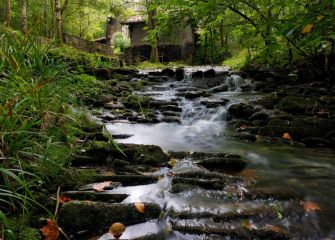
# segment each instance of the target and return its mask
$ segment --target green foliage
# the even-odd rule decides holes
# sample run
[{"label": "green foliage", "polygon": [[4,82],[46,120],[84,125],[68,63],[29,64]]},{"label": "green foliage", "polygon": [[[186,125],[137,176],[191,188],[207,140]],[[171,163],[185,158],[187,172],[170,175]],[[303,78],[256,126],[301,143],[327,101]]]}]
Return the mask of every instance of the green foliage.
[{"label": "green foliage", "polygon": [[116,32],[113,36],[112,42],[115,49],[114,52],[117,54],[123,52],[124,52],[124,50],[130,46],[130,40],[124,36],[121,32]]},{"label": "green foliage", "polygon": [[223,62],[224,65],[231,67],[235,69],[240,69],[247,65],[250,59],[250,57],[248,53],[247,49],[245,49],[236,54],[232,57],[224,61]]},{"label": "green foliage", "polygon": [[68,64],[76,66],[78,69],[78,65],[82,65],[84,67],[90,66],[93,67],[117,67],[118,65],[116,59],[112,57],[107,57],[103,55],[84,52],[85,51],[80,51],[72,47],[65,45],[60,46],[62,47],[56,46],[58,47],[52,47],[48,52],[50,55],[55,57],[56,58],[61,59],[62,62],[66,61]]}]

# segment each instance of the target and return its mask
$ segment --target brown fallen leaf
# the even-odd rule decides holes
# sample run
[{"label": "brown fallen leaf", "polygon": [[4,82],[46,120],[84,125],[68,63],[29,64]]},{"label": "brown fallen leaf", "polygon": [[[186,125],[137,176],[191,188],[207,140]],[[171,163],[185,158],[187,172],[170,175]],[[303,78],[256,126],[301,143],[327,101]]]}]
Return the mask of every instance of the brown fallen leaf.
[{"label": "brown fallen leaf", "polygon": [[315,211],[321,211],[321,209],[319,205],[317,203],[309,201],[306,202],[302,201],[301,204],[303,207],[305,211],[305,212],[309,213]]},{"label": "brown fallen leaf", "polygon": [[60,203],[64,203],[69,202],[74,200],[66,196],[62,195],[59,196],[59,201]]},{"label": "brown fallen leaf", "polygon": [[245,169],[243,170],[237,174],[237,176],[241,176],[249,180],[254,181],[258,180],[259,179],[259,175],[258,177],[257,174],[256,170],[252,169]]},{"label": "brown fallen leaf", "polygon": [[60,234],[58,225],[57,224],[54,220],[48,219],[47,220],[47,225],[42,227],[43,228],[39,229],[41,232],[44,240],[56,240],[58,239]]},{"label": "brown fallen leaf", "polygon": [[137,202],[135,204],[135,208],[136,208],[138,212],[143,213],[144,213],[145,209],[145,205],[143,203]]},{"label": "brown fallen leaf", "polygon": [[273,232],[278,233],[282,231],[282,228],[269,224],[266,224],[265,227],[266,228]]},{"label": "brown fallen leaf", "polygon": [[291,140],[292,139],[289,133],[284,133],[283,135],[283,139],[287,140]]},{"label": "brown fallen leaf", "polygon": [[247,127],[247,125],[243,124],[245,125],[241,125],[240,128],[241,130],[245,130]]},{"label": "brown fallen leaf", "polygon": [[126,228],[127,227],[123,224],[118,222],[113,224],[112,225],[109,230],[110,231],[108,232],[112,234],[114,238],[119,239],[122,235],[124,232]]},{"label": "brown fallen leaf", "polygon": [[106,182],[98,183],[93,185],[93,190],[98,192],[102,192],[106,190],[103,189],[111,185],[112,181],[104,181]]}]

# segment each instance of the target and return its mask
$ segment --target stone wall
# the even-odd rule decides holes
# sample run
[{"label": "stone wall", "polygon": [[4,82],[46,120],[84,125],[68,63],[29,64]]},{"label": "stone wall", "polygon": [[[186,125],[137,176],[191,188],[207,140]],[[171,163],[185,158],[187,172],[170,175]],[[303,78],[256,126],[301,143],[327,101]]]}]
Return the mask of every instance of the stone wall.
[{"label": "stone wall", "polygon": [[[193,44],[188,44],[184,46],[178,45],[166,44],[158,46],[159,56],[161,62],[183,61],[191,63],[193,59]],[[140,62],[150,60],[151,50],[151,45],[139,45],[137,46],[133,46],[125,50],[124,58],[127,64],[136,64]]]},{"label": "stone wall", "polygon": [[86,40],[79,37],[74,36],[64,33],[63,36],[63,42],[79,50],[85,51],[91,53],[96,53],[108,56],[110,57],[114,55],[114,53],[113,48],[110,47],[104,44],[103,44],[96,42]]}]

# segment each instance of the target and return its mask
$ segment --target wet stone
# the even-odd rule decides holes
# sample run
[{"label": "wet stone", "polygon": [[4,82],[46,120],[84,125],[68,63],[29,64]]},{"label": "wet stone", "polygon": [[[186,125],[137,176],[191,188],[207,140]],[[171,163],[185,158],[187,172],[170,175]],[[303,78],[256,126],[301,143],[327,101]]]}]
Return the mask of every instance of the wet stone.
[{"label": "wet stone", "polygon": [[86,191],[67,191],[69,192],[64,192],[60,194],[75,200],[79,200],[96,201],[113,203],[117,203],[121,202],[129,196],[126,194],[113,194],[104,192]]},{"label": "wet stone", "polygon": [[224,84],[216,87],[214,87],[208,90],[210,91],[208,92],[215,93],[228,91],[229,88],[228,85]]},{"label": "wet stone", "polygon": [[214,169],[229,172],[238,172],[242,171],[245,167],[247,163],[246,161],[239,158],[223,158],[218,157],[214,158],[209,158],[202,160],[196,161],[197,164],[202,166],[208,169]]},{"label": "wet stone", "polygon": [[145,222],[151,219],[157,219],[161,212],[159,205],[151,203],[144,203],[145,207],[144,213],[139,212],[136,208],[134,204],[113,204],[98,202],[76,201],[72,201],[62,205],[59,212],[59,225],[64,231],[69,232],[88,230],[92,232],[103,229],[108,229],[111,224],[116,222],[120,222],[125,225],[137,224],[138,223]]}]

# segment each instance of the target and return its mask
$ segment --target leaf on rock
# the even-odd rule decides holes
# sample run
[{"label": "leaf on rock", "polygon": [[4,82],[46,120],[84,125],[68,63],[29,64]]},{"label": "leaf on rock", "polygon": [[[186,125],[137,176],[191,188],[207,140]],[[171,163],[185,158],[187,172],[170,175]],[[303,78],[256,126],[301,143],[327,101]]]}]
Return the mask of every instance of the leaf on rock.
[{"label": "leaf on rock", "polygon": [[123,224],[118,222],[113,224],[112,224],[109,230],[109,233],[113,235],[114,238],[119,239],[124,232],[126,228],[127,227]]},{"label": "leaf on rock", "polygon": [[310,33],[312,29],[314,26],[313,24],[307,24],[307,25],[303,27],[302,32],[303,34],[308,33]]},{"label": "leaf on rock", "polygon": [[259,179],[259,175],[258,177],[257,174],[256,170],[252,169],[245,169],[243,170],[236,175],[241,176],[249,180],[254,181],[255,181]]},{"label": "leaf on rock", "polygon": [[60,234],[59,229],[57,224],[54,220],[48,219],[47,220],[47,225],[40,229],[39,229],[41,232],[44,240],[56,240],[58,239]]},{"label": "leaf on rock", "polygon": [[60,203],[64,203],[69,202],[74,200],[66,196],[62,195],[59,196],[59,201]]},{"label": "leaf on rock", "polygon": [[106,182],[98,183],[93,185],[93,190],[98,192],[102,192],[106,190],[103,189],[111,185],[112,181],[104,181]]},{"label": "leaf on rock", "polygon": [[242,226],[250,230],[254,230],[258,228],[257,227],[252,221],[248,220],[244,220],[243,222],[242,220]]},{"label": "leaf on rock", "polygon": [[136,208],[138,212],[143,213],[144,213],[145,209],[145,205],[143,203],[137,202],[135,204],[135,208]]},{"label": "leaf on rock", "polygon": [[319,205],[317,203],[308,201],[307,202],[303,202],[303,200],[301,203],[305,211],[305,212],[309,213],[315,211],[321,211],[321,209]]},{"label": "leaf on rock", "polygon": [[172,158],[168,163],[168,164],[170,167],[174,167],[176,165],[177,161],[176,159]]},{"label": "leaf on rock", "polygon": [[266,224],[265,227],[266,228],[273,232],[278,233],[282,232],[282,229],[281,228],[270,224]]},{"label": "leaf on rock", "polygon": [[247,127],[247,125],[243,124],[245,125],[241,125],[240,128],[241,130],[245,130]]},{"label": "leaf on rock", "polygon": [[284,133],[283,135],[283,139],[287,140],[291,140],[292,139],[289,133]]}]

